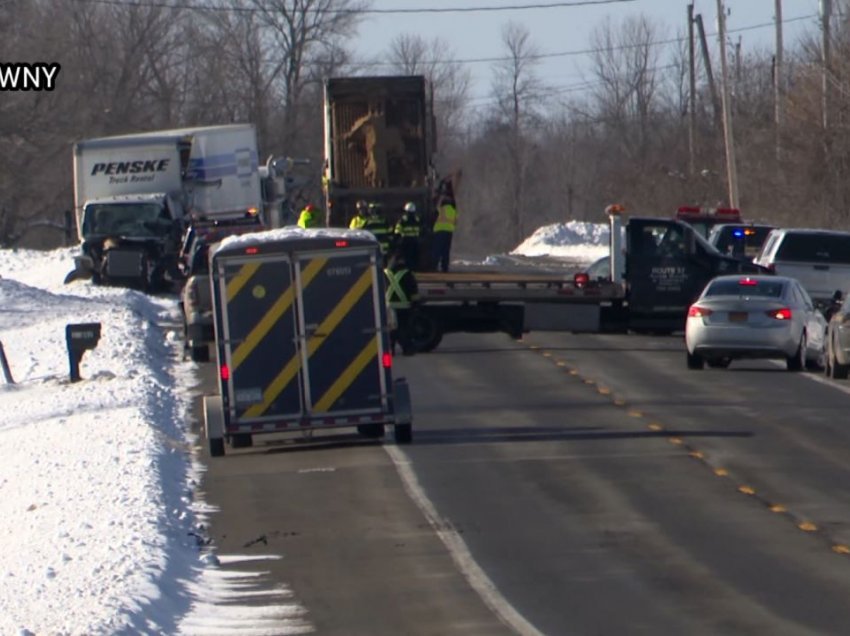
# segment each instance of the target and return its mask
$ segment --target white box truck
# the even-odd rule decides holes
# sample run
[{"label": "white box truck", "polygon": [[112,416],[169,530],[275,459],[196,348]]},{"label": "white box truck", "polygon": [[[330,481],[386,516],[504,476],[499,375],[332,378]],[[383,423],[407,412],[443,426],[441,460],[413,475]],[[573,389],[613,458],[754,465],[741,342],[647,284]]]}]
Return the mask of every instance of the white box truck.
[{"label": "white box truck", "polygon": [[224,455],[226,439],[234,448],[251,446],[255,435],[273,433],[312,434],[320,430],[353,427],[364,437],[383,437],[386,425],[392,426],[396,443],[409,443],[412,439],[412,417],[409,390],[404,378],[393,379],[385,289],[379,245],[371,232],[328,228],[306,230],[292,227],[229,237],[211,248],[210,263],[212,277],[215,341],[219,370],[219,394],[204,397],[204,427],[211,457]]},{"label": "white box truck", "polygon": [[177,260],[185,227],[192,222],[261,217],[263,204],[259,173],[256,133],[252,124],[234,124],[158,131],[84,140],[75,144],[73,158],[76,218],[82,253],[75,260],[75,268],[65,280],[89,277],[97,283],[126,285],[146,290],[159,288],[180,276]]}]

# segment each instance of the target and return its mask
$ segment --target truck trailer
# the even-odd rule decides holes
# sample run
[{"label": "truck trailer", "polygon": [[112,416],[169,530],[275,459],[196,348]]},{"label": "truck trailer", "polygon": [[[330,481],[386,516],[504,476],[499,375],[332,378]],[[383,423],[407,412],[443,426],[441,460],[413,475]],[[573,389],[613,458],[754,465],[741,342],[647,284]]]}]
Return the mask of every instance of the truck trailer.
[{"label": "truck trailer", "polygon": [[194,220],[220,220],[260,214],[263,206],[255,129],[249,124],[230,125],[177,129],[83,140],[75,144],[73,157],[75,209],[81,253],[75,260],[75,268],[66,279],[90,278],[96,283],[121,285],[148,290],[160,288],[179,278],[178,257],[185,228]]},{"label": "truck trailer", "polygon": [[223,456],[227,440],[233,448],[251,446],[255,435],[273,433],[296,433],[303,436],[328,429],[355,428],[362,437],[383,438],[386,426],[392,426],[396,443],[409,443],[412,439],[412,417],[409,390],[404,378],[394,379],[380,247],[371,232],[328,228],[304,230],[295,226],[225,238],[209,250],[219,384],[219,394],[204,397],[205,432],[211,456]]},{"label": "truck trailer", "polygon": [[414,202],[426,235],[422,237],[423,255],[427,255],[428,234],[436,217],[435,202],[435,175],[432,163],[436,146],[431,101],[424,76],[387,76],[383,77],[342,77],[326,79],[324,86],[324,182],[326,201],[326,224],[330,227],[348,227],[358,200],[379,204],[392,227],[401,215],[406,202]]}]

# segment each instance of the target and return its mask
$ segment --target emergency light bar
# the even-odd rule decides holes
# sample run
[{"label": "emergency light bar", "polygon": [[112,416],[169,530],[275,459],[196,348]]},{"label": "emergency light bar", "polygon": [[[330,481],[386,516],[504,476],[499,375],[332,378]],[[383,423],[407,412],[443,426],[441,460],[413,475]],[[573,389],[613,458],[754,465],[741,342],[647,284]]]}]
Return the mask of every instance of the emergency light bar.
[{"label": "emergency light bar", "polygon": [[724,217],[731,221],[741,219],[741,214],[739,209],[735,208],[727,208],[723,207],[713,208],[703,208],[696,206],[682,206],[677,209],[676,219],[688,219],[710,217]]}]

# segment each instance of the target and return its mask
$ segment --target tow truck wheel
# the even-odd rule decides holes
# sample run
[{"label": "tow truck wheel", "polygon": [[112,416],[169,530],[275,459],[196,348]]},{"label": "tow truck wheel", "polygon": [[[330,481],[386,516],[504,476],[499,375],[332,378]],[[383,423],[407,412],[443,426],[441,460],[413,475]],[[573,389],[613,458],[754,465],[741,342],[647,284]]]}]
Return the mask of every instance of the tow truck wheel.
[{"label": "tow truck wheel", "polygon": [[408,444],[412,442],[412,426],[409,422],[405,424],[396,424],[394,427],[394,439],[397,444]]},{"label": "tow truck wheel", "polygon": [[698,354],[692,354],[689,352],[687,352],[687,368],[693,370],[702,370],[704,367],[704,361],[703,357]]},{"label": "tow truck wheel", "polygon": [[416,311],[410,316],[409,323],[409,336],[412,345],[416,352],[429,352],[437,348],[441,341],[442,335],[440,328],[436,320],[431,316],[425,313]]}]

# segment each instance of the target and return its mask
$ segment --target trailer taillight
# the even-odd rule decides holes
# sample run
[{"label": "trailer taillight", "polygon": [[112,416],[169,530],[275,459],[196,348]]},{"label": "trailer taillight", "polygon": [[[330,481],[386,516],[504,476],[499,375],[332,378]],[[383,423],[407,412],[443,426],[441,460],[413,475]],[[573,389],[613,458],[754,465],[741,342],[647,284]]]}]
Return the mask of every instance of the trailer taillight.
[{"label": "trailer taillight", "polygon": [[389,351],[382,354],[382,363],[383,367],[388,369],[392,367],[392,355]]},{"label": "trailer taillight", "polygon": [[229,368],[226,364],[222,364],[220,367],[220,376],[223,381],[228,381],[230,378],[230,372]]}]

